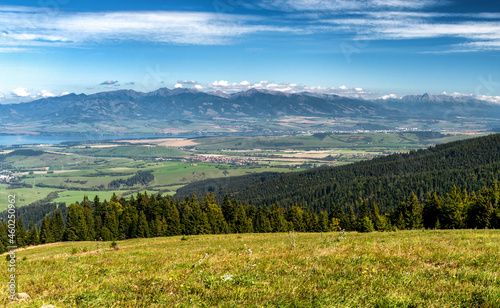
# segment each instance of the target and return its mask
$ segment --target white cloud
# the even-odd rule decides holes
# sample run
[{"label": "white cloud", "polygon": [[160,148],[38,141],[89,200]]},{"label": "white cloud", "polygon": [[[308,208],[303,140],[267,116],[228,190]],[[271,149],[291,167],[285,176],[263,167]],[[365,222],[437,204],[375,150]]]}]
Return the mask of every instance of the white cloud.
[{"label": "white cloud", "polygon": [[86,43],[92,42],[99,43],[105,41],[134,41],[177,44],[212,45],[229,44],[234,38],[250,34],[268,32],[291,32],[298,31],[291,27],[285,27],[266,24],[263,20],[254,17],[216,13],[170,11],[127,11],[105,12],[70,12],[54,11],[49,15],[44,11],[26,7],[26,11],[20,10],[7,10],[5,6],[0,6],[0,29],[5,29],[0,36],[0,47],[10,46],[18,48],[29,46],[81,46]]},{"label": "white cloud", "polygon": [[175,84],[174,88],[183,88],[183,85],[179,83]]},{"label": "white cloud", "polygon": [[389,95],[384,95],[378,98],[381,99],[385,100],[390,99],[396,99],[399,97],[395,94],[387,94]]},{"label": "white cloud", "polygon": [[198,83],[197,81],[191,80],[192,81],[184,80],[179,80],[176,82],[184,85],[194,85]]},{"label": "white cloud", "polygon": [[198,84],[194,86],[195,89],[200,90],[204,89],[204,87]]},{"label": "white cloud", "polygon": [[256,4],[258,7],[271,10],[290,11],[329,11],[340,12],[366,10],[398,8],[403,9],[421,9],[446,3],[446,1],[428,0],[421,0],[417,1],[411,0],[262,0]]},{"label": "white cloud", "polygon": [[48,97],[56,97],[57,95],[52,93],[52,92],[45,90],[41,90],[37,95],[37,97],[47,98]]},{"label": "white cloud", "polygon": [[229,86],[229,82],[224,80],[219,80],[221,81],[215,81],[210,85],[217,87],[217,86],[220,87],[225,87]]},{"label": "white cloud", "polygon": [[500,96],[492,96],[477,94],[478,95],[470,94],[455,92],[451,93],[443,92],[444,95],[447,95],[455,97],[467,97],[485,101],[491,103],[500,104]]},{"label": "white cloud", "polygon": [[[332,28],[324,27],[324,31],[343,31],[353,33],[358,42],[374,40],[395,40],[422,39],[446,37],[464,39],[465,43],[452,45],[442,52],[459,51],[471,51],[500,49],[500,15],[494,14],[458,14],[415,12],[390,11],[388,12],[358,12],[355,17],[341,18],[324,18],[320,22],[332,25]],[[497,21],[485,21],[486,16]]]},{"label": "white cloud", "polygon": [[0,47],[0,53],[14,53],[27,51],[27,49],[25,48],[7,47]]},{"label": "white cloud", "polygon": [[24,88],[20,87],[11,91],[11,94],[15,97],[27,97],[31,95],[27,88]]},{"label": "white cloud", "polygon": [[[237,83],[233,83],[223,80],[215,81],[203,87],[203,89],[210,91],[221,91],[227,93],[232,93],[244,91],[251,89],[258,89],[272,91],[278,91],[288,93],[292,93],[311,92],[323,94],[333,94],[352,97],[367,97],[372,96],[376,93],[369,92],[361,88],[349,88],[345,86],[335,87],[308,86],[291,83],[269,83],[269,81],[261,81],[257,83],[253,83],[248,81],[244,81]],[[197,87],[196,87],[198,89],[202,89]]]},{"label": "white cloud", "polygon": [[[58,94],[53,91],[51,91],[43,89],[37,92],[36,94],[32,93],[26,88],[19,87],[11,91],[11,93],[12,97],[16,98],[18,102],[21,101],[29,101],[35,99],[47,98],[63,96],[71,93],[66,91],[59,94]],[[0,98],[2,98],[1,95]]]}]

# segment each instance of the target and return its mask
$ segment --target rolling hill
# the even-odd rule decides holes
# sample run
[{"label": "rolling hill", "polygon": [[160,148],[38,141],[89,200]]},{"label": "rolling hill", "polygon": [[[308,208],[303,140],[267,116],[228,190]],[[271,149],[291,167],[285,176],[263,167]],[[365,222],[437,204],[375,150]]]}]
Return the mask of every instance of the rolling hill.
[{"label": "rolling hill", "polygon": [[429,193],[445,194],[455,185],[469,191],[478,190],[485,186],[489,186],[500,178],[500,133],[482,137],[443,144],[423,150],[412,151],[408,153],[391,155],[357,163],[336,167],[323,167],[301,172],[284,174],[268,173],[207,180],[187,185],[177,191],[177,197],[181,198],[194,193],[202,196],[212,191],[220,201],[226,194],[242,202],[247,201],[251,204],[258,205],[277,203],[285,207],[299,205],[319,211],[328,209],[334,204],[339,204],[346,211],[351,205],[356,211],[360,206],[361,197],[377,204],[382,212],[389,212],[396,208],[399,202],[405,201],[413,190],[421,200]]}]

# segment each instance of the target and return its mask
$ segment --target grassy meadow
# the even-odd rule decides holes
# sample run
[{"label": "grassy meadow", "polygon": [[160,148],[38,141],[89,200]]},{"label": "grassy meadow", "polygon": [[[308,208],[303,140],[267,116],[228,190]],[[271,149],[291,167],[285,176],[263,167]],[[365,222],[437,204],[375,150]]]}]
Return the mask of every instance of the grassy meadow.
[{"label": "grassy meadow", "polygon": [[[31,247],[17,251],[18,292],[27,292],[31,297],[32,301],[19,303],[18,307],[39,307],[46,303],[59,307],[500,307],[500,230],[419,230],[384,233],[300,233],[211,235],[127,240],[118,242],[118,249],[110,249],[110,242],[70,242]],[[7,261],[5,261],[2,283],[8,283]],[[0,305],[8,305],[6,287]]]}]

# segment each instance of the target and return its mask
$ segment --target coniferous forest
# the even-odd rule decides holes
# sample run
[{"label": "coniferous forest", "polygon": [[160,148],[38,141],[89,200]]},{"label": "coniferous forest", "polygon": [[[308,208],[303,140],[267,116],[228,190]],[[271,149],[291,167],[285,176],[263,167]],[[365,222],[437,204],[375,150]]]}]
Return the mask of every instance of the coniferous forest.
[{"label": "coniferous forest", "polygon": [[[360,211],[356,215],[351,207],[346,214],[339,205],[335,204],[326,211],[317,212],[299,206],[283,207],[278,204],[267,206],[257,206],[239,202],[226,196],[221,204],[217,203],[212,192],[199,201],[195,195],[182,201],[175,200],[169,196],[139,194],[129,200],[119,199],[114,195],[110,201],[105,200],[101,202],[97,195],[92,202],[86,197],[81,204],[71,204],[67,209],[67,216],[64,220],[60,207],[42,218],[41,227],[37,228],[32,220],[26,230],[22,217],[17,220],[16,237],[18,247],[63,241],[124,240],[122,239],[181,235],[285,232],[289,231],[306,232],[325,232],[341,230],[365,232],[378,231],[389,231],[426,228],[441,229],[482,228],[500,228],[500,185],[495,183],[490,187],[471,193],[454,186],[446,195],[430,194],[421,203],[414,192],[391,213],[381,214],[376,203],[370,203],[365,199],[360,201]],[[9,240],[6,222],[0,225],[0,251],[5,252]]]},{"label": "coniferous forest", "polygon": [[[500,161],[500,134],[446,144],[405,154],[397,154],[341,167],[325,168],[292,174],[278,175],[274,174],[235,178],[231,185],[220,186],[214,194],[213,189],[200,190],[202,195],[193,193],[180,199],[181,191],[174,197],[139,193],[128,200],[114,196],[109,200],[101,200],[97,195],[92,201],[86,196],[82,202],[69,205],[42,203],[20,208],[16,226],[17,246],[35,245],[60,241],[115,240],[164,236],[208,234],[284,232],[290,231],[305,232],[324,232],[340,230],[365,232],[428,228],[438,229],[485,228],[500,228],[500,186],[498,182]],[[9,244],[5,211],[0,226],[0,251],[4,252]],[[203,183],[194,185],[190,189],[199,189]],[[226,194],[219,198],[226,188]]]}]

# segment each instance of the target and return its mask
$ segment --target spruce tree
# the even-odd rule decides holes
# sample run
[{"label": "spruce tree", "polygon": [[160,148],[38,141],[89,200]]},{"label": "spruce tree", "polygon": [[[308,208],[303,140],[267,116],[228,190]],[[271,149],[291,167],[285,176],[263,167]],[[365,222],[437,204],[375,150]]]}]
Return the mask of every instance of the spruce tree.
[{"label": "spruce tree", "polygon": [[138,222],[137,233],[138,237],[142,238],[146,238],[150,237],[150,233],[149,226],[146,219],[146,216],[143,211],[140,211],[139,214]]},{"label": "spruce tree", "polygon": [[90,204],[88,197],[88,196],[85,195],[81,206],[83,207],[83,215],[84,213],[85,222],[87,226],[88,234],[87,236],[88,240],[92,240],[96,239],[96,232],[95,221],[94,210]]},{"label": "spruce tree", "polygon": [[55,241],[52,231],[52,228],[50,223],[50,219],[48,215],[46,215],[42,220],[39,237],[40,237],[40,242],[43,244],[56,242]]},{"label": "spruce tree", "polygon": [[68,215],[63,237],[65,241],[83,241],[88,240],[88,232],[84,214],[83,209],[80,205],[76,204],[71,204],[68,208]]},{"label": "spruce tree", "polygon": [[305,227],[304,220],[303,221],[304,212],[301,207],[296,206],[292,206],[287,212],[287,220],[291,223],[292,229],[293,227],[292,231],[300,232],[304,232],[305,231]]},{"label": "spruce tree", "polygon": [[207,204],[204,210],[206,214],[209,226],[210,226],[210,233],[215,234],[227,233],[228,226],[221,209],[219,205],[215,203],[215,200],[211,200]]},{"label": "spruce tree", "polygon": [[406,220],[406,225],[408,229],[415,229],[422,228],[423,226],[422,212],[422,208],[417,197],[414,192],[411,192],[411,193],[406,203],[406,211],[405,215],[404,215],[407,221]]},{"label": "spruce tree", "polygon": [[55,241],[62,241],[63,239],[64,227],[64,223],[61,210],[57,209],[52,217],[50,221],[50,226],[54,240]]},{"label": "spruce tree", "polygon": [[432,229],[436,228],[437,221],[440,214],[441,202],[442,202],[441,198],[435,193],[428,196],[425,200],[422,214],[424,227]]},{"label": "spruce tree", "polygon": [[22,247],[26,246],[27,242],[27,236],[22,219],[21,217],[20,217],[16,219],[15,231],[15,235],[16,243],[18,247]]},{"label": "spruce tree", "polygon": [[286,221],[283,208],[281,207],[277,204],[272,204],[271,209],[271,222],[270,220],[272,231],[275,232],[286,232],[287,230],[287,221]]},{"label": "spruce tree", "polygon": [[[328,232],[329,230],[329,226],[328,215],[325,211],[321,211],[319,215],[318,214],[318,218],[319,232]],[[337,230],[333,230],[331,231],[335,231]]]},{"label": "spruce tree", "polygon": [[166,235],[172,236],[175,235],[179,235],[182,233],[182,229],[180,220],[180,216],[178,208],[176,203],[172,202],[169,202],[167,209],[166,215],[165,217],[167,226]]},{"label": "spruce tree", "polygon": [[37,229],[32,219],[30,222],[30,223],[27,236],[27,244],[30,245],[38,245],[39,243],[39,234]]}]

